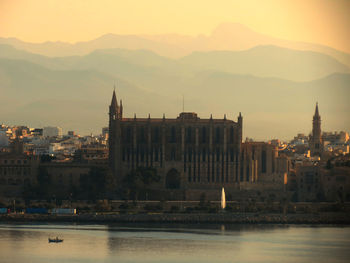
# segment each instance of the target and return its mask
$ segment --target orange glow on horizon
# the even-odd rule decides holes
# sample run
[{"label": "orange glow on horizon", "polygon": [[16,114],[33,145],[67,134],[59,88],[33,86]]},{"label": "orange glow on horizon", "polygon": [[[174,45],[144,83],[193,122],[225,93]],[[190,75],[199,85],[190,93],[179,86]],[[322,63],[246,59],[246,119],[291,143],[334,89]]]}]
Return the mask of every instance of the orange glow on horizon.
[{"label": "orange glow on horizon", "polygon": [[39,0],[35,1],[25,0],[2,0],[0,4],[0,37],[15,37],[25,41],[33,42],[56,41],[73,42],[90,40],[107,33],[124,34],[165,34],[174,33],[182,35],[195,35],[202,34],[209,35],[215,27],[224,22],[240,23],[249,27],[253,30],[271,36],[290,40],[317,43],[330,46],[350,53],[350,20],[348,15],[350,11],[350,1],[342,0],[329,1],[325,0],[292,0],[280,1],[274,0],[262,1],[258,0],[234,1],[230,0],[208,1],[195,1],[179,0],[175,1],[153,0],[144,1],[82,0],[69,1],[65,0]]}]

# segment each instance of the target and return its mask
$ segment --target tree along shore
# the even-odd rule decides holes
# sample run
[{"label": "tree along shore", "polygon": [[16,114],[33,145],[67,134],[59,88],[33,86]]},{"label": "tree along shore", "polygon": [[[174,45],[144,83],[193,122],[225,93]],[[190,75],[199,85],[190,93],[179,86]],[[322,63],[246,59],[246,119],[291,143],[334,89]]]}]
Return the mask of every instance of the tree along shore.
[{"label": "tree along shore", "polygon": [[15,223],[28,222],[65,222],[88,223],[175,223],[180,223],[191,224],[204,223],[215,224],[219,223],[230,224],[327,224],[350,225],[350,218],[348,213],[339,212],[335,213],[296,214],[282,214],[248,213],[231,213],[224,212],[213,214],[203,213],[154,213],[132,214],[123,214],[93,213],[70,215],[28,214],[6,214],[0,215],[0,221],[3,222]]}]

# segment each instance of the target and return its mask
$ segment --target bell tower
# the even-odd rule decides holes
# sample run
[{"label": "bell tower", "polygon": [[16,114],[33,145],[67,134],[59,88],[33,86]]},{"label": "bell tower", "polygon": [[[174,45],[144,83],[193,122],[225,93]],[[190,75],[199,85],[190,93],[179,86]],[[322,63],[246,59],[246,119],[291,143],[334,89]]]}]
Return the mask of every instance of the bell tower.
[{"label": "bell tower", "polygon": [[115,91],[115,86],[113,91],[111,103],[109,107],[109,134],[108,138],[109,152],[109,165],[115,175],[116,171],[116,167],[119,167],[118,162],[120,155],[120,133],[121,131],[120,126],[120,122],[122,119],[123,110],[122,101],[120,101],[120,107],[118,104]]},{"label": "bell tower", "polygon": [[311,134],[310,143],[310,147],[311,155],[314,156],[316,155],[321,156],[321,155],[323,151],[323,144],[321,132],[321,118],[319,114],[318,103],[316,103],[315,113],[313,117],[312,136]]}]

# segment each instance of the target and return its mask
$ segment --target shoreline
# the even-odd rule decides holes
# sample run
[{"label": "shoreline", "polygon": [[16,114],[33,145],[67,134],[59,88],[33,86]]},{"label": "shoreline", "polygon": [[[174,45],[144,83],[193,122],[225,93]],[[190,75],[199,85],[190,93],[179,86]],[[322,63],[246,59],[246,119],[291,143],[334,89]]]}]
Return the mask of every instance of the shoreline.
[{"label": "shoreline", "polygon": [[258,224],[307,224],[316,225],[320,224],[333,225],[350,225],[350,217],[348,213],[341,213],[336,213],[301,214],[268,214],[246,213],[216,213],[218,214],[196,213],[173,213],[169,214],[163,213],[133,214],[90,214],[65,215],[31,214],[8,214],[0,215],[0,223],[17,223],[42,222],[81,223],[152,223],[159,224],[163,223],[188,224]]}]

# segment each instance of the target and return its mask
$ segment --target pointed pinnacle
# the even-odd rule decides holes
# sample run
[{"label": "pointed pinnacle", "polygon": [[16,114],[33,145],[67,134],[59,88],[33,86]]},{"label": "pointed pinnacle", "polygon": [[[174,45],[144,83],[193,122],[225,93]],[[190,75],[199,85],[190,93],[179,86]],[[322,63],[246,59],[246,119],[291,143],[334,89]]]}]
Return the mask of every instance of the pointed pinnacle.
[{"label": "pointed pinnacle", "polygon": [[116,96],[115,89],[113,92],[111,104],[112,107],[117,107],[118,106]]},{"label": "pointed pinnacle", "polygon": [[315,115],[315,116],[319,116],[318,103],[319,102],[316,102]]}]

